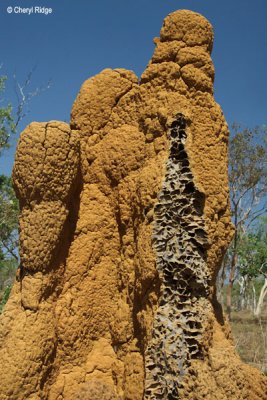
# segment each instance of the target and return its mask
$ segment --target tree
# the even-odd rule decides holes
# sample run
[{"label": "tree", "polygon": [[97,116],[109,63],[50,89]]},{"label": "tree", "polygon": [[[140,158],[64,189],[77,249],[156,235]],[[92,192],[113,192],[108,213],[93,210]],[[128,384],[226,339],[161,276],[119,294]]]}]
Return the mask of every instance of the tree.
[{"label": "tree", "polygon": [[253,224],[266,210],[265,196],[267,192],[267,188],[266,179],[267,175],[266,162],[266,127],[257,127],[253,129],[246,128],[241,130],[240,125],[234,124],[232,128],[232,134],[229,145],[229,176],[230,194],[232,213],[232,217],[235,229],[235,234],[227,255],[229,259],[229,268],[227,294],[227,313],[230,320],[232,305],[232,293],[237,271],[239,246],[243,236]]},{"label": "tree", "polygon": [[[16,125],[14,119],[12,115],[12,108],[10,104],[0,107],[0,155],[2,155],[2,151],[7,148],[9,147],[9,141],[11,133],[15,133],[16,129]],[[3,103],[3,99],[2,96],[4,92],[5,88],[5,84],[7,77],[5,76],[0,76],[0,89],[1,103]]]},{"label": "tree", "polygon": [[15,196],[12,186],[11,178],[1,175],[0,176],[0,313],[8,299],[15,273],[19,263],[18,250],[18,202]]},{"label": "tree", "polygon": [[[238,257],[239,273],[243,282],[247,282],[244,286],[244,294],[249,288],[249,283],[251,283],[253,295],[253,309],[254,315],[258,317],[260,316],[264,300],[267,293],[267,228],[266,226],[267,218],[262,218],[258,225],[250,232],[242,237],[242,240],[239,246]],[[256,281],[260,289],[258,299],[256,295],[255,285]]]},{"label": "tree", "polygon": [[[0,313],[8,298],[12,283],[14,274],[18,264],[18,203],[13,190],[12,185],[11,178],[1,175],[0,176]],[[12,106],[9,104],[3,105],[4,99],[3,97],[7,76],[0,76],[0,93],[1,97],[0,118],[0,157],[5,149],[9,148],[11,135],[16,133],[16,127],[17,125],[13,114],[12,113]]]},{"label": "tree", "polygon": [[18,202],[15,196],[14,190],[13,190],[11,178],[0,174],[0,249],[2,254],[2,258],[5,256],[9,258],[11,257],[18,262],[19,260],[17,249],[18,249],[18,215],[19,209]]},{"label": "tree", "polygon": [[32,90],[30,88],[33,74],[36,68],[34,67],[28,74],[22,84],[17,80],[16,75],[13,76],[14,82],[14,90],[16,95],[17,101],[16,105],[14,107],[9,103],[4,105],[4,99],[5,85],[7,80],[7,76],[0,76],[0,157],[2,154],[3,150],[9,148],[10,144],[10,138],[12,134],[16,134],[18,126],[21,121],[29,112],[29,105],[33,97],[37,96],[44,91],[50,88],[51,84],[51,80],[48,81],[46,85],[39,86]]}]

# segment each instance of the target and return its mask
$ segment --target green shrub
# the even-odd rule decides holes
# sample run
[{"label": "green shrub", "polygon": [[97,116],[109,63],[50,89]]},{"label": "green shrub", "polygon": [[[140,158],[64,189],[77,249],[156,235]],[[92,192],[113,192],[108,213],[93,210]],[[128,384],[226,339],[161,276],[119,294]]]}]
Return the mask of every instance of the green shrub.
[{"label": "green shrub", "polygon": [[5,289],[3,294],[2,299],[0,303],[0,312],[1,314],[7,301],[9,297],[12,287],[12,285],[8,285]]}]

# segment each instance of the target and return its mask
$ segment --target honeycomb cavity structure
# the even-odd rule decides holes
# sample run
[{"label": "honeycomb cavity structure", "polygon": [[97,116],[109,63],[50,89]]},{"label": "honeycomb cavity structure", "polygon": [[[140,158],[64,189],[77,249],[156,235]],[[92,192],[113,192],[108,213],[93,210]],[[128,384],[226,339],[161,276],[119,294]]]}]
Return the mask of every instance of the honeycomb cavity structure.
[{"label": "honeycomb cavity structure", "polygon": [[179,398],[179,390],[183,385],[183,378],[187,374],[191,359],[203,358],[202,340],[203,324],[201,317],[200,308],[208,307],[209,283],[209,276],[206,261],[206,252],[208,245],[207,235],[205,231],[203,214],[204,204],[204,195],[196,188],[190,166],[185,144],[187,139],[186,127],[187,123],[183,114],[177,114],[168,131],[168,137],[170,145],[168,159],[166,165],[166,173],[161,192],[154,210],[155,217],[153,237],[153,246],[156,254],[157,268],[161,282],[161,292],[158,308],[155,315],[151,341],[145,356],[146,378],[145,399],[165,399],[172,400]]}]

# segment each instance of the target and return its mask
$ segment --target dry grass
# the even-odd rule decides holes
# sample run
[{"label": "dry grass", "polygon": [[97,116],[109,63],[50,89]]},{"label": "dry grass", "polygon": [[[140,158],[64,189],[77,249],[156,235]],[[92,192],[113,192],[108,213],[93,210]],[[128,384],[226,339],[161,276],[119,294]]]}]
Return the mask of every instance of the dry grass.
[{"label": "dry grass", "polygon": [[255,318],[251,312],[247,311],[241,311],[239,312],[233,312],[232,317],[231,325],[237,351],[243,361],[255,367],[266,374],[267,372],[267,311],[262,315],[260,319]]}]

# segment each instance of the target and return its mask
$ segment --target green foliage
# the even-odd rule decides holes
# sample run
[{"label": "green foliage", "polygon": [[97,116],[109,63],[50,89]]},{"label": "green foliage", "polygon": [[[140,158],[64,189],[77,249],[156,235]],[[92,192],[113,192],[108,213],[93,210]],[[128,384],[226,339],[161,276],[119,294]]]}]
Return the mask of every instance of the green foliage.
[{"label": "green foliage", "polygon": [[[262,222],[257,228],[257,229],[244,235],[240,238],[238,250],[239,266],[239,271],[242,276],[248,276],[249,279],[256,278],[262,275],[267,277],[267,231],[266,226]],[[266,218],[262,219],[266,221]]]},{"label": "green foliage", "polygon": [[0,176],[0,297],[0,312],[1,312],[9,296],[16,270],[18,266],[18,214],[19,210],[18,203],[12,185],[11,178],[1,175]]},{"label": "green foliage", "polygon": [[4,259],[11,258],[18,260],[17,250],[18,246],[18,215],[19,209],[18,202],[15,195],[12,185],[11,178],[0,174],[0,261]]},{"label": "green foliage", "polygon": [[231,194],[231,200],[233,207],[233,212],[238,212],[238,216],[242,223],[246,223],[245,219],[248,220],[252,213],[258,210],[251,210],[251,200],[255,206],[264,195],[267,189],[266,180],[267,176],[266,159],[267,154],[266,141],[266,135],[267,131],[265,126],[252,129],[247,128],[243,129],[237,124],[232,125],[232,134],[230,138],[229,155],[229,179]]},{"label": "green foliage", "polygon": [[0,313],[2,312],[7,301],[9,297],[12,287],[11,283],[10,285],[6,286],[4,290],[4,292],[2,296],[2,298],[0,302]]},{"label": "green foliage", "polygon": [[[252,279],[254,280],[252,288],[255,288],[254,282],[263,272],[264,267],[263,260],[265,256],[262,248],[266,243],[266,232],[264,237],[262,232],[257,231],[257,225],[260,217],[266,212],[267,176],[266,160],[267,156],[266,137],[267,130],[266,126],[258,127],[252,129],[244,128],[237,124],[233,124],[229,144],[229,179],[232,219],[235,229],[234,237],[225,257],[221,277],[224,283],[226,276],[228,281],[227,296],[227,312],[230,319],[232,304],[232,294],[234,287],[234,281],[239,281],[243,299]],[[220,283],[220,287],[224,286]]]},{"label": "green foliage", "polygon": [[0,265],[0,313],[2,312],[3,308],[7,301],[10,293],[16,272],[18,266],[18,262],[14,259],[8,258],[10,259],[7,259],[1,260]]},{"label": "green foliage", "polygon": [[[3,149],[10,147],[9,146],[9,142],[10,136],[11,134],[16,132],[16,123],[15,125],[14,119],[12,115],[12,106],[9,104],[0,107],[0,156],[2,153]],[[0,76],[0,97],[2,103],[3,101],[3,95],[5,88],[5,84],[7,77],[3,76]]]},{"label": "green foliage", "polygon": [[13,281],[15,272],[16,272],[18,264],[16,259],[8,258],[3,260],[0,263],[0,292],[3,292],[4,288],[10,284]]}]

